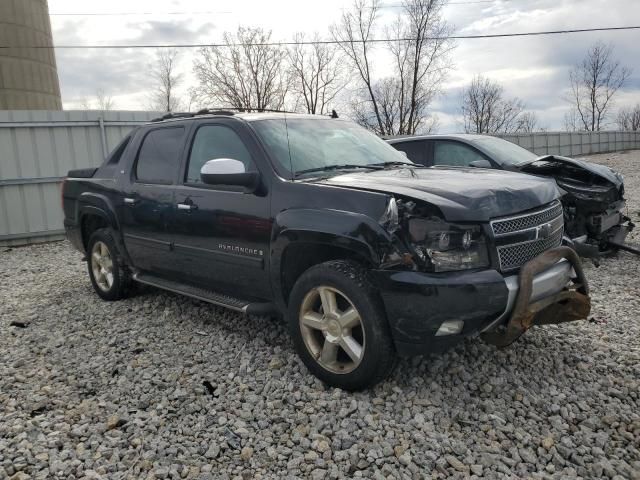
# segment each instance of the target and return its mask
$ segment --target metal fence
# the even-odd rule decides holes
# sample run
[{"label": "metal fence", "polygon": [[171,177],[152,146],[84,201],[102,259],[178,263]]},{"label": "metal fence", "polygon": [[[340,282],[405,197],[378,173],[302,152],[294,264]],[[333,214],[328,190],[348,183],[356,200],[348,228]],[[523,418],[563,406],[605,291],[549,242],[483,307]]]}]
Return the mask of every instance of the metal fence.
[{"label": "metal fence", "polygon": [[153,118],[158,113],[150,112],[51,111],[0,111],[0,245],[19,244],[62,238],[63,230],[60,191],[60,182],[69,169],[99,166],[107,154],[132,128]]},{"label": "metal fence", "polygon": [[640,131],[632,132],[606,131],[604,132],[548,132],[499,135],[503,139],[519,145],[539,155],[552,154],[566,156],[575,156],[635,149],[640,149]]},{"label": "metal fence", "polygon": [[[0,111],[0,245],[23,244],[63,237],[63,228],[60,195],[60,182],[69,169],[99,166],[107,154],[132,128],[158,115],[154,112],[40,111]],[[506,135],[502,137],[540,155],[557,154],[572,156],[631,149],[640,149],[640,132],[545,133]]]}]

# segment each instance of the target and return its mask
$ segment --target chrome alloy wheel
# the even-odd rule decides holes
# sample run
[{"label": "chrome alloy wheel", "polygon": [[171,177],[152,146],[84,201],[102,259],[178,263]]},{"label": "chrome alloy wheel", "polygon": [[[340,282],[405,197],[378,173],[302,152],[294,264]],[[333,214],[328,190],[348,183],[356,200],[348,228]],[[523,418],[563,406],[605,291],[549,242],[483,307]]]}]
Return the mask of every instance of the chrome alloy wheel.
[{"label": "chrome alloy wheel", "polygon": [[98,286],[102,291],[107,292],[111,289],[114,281],[113,270],[113,260],[106,244],[101,241],[97,241],[93,246],[91,254],[91,267],[95,281]]},{"label": "chrome alloy wheel", "polygon": [[335,288],[326,286],[319,286],[308,292],[302,303],[299,314],[299,324],[303,340],[306,347],[311,354],[322,367],[334,373],[343,374],[349,373],[357,368],[363,357],[365,346],[365,334],[360,314],[349,299],[341,292]]}]

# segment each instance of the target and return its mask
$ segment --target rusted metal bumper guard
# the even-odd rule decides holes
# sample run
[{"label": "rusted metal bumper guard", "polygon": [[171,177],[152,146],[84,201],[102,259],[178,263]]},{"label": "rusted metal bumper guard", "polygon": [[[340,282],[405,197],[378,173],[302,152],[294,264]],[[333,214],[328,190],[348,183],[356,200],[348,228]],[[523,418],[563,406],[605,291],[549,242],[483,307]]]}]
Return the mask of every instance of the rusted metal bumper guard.
[{"label": "rusted metal bumper guard", "polygon": [[[519,277],[519,289],[511,316],[507,324],[494,330],[483,333],[480,337],[486,342],[501,347],[508,346],[534,325],[556,324],[588,318],[591,307],[588,284],[583,271],[580,259],[574,250],[568,247],[559,247],[548,251],[526,263],[520,270]],[[562,259],[566,259],[571,265],[576,275],[572,283],[561,291],[531,303],[533,277],[551,267]]]}]

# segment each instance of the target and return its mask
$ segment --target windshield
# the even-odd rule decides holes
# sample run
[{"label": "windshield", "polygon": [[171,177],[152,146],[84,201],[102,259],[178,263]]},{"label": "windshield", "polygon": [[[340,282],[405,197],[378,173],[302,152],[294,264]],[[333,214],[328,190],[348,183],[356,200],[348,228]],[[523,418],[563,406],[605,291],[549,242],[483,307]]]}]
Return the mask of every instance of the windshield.
[{"label": "windshield", "polygon": [[305,171],[328,169],[334,167],[355,168],[387,163],[403,163],[413,165],[405,156],[372,133],[351,122],[333,119],[302,119],[293,117],[285,120],[275,119],[255,120],[251,124],[282,169],[290,174],[311,173]]},{"label": "windshield", "polygon": [[538,159],[537,155],[513,143],[499,138],[490,137],[474,140],[474,143],[486,150],[490,157],[500,164],[516,165],[517,164]]}]

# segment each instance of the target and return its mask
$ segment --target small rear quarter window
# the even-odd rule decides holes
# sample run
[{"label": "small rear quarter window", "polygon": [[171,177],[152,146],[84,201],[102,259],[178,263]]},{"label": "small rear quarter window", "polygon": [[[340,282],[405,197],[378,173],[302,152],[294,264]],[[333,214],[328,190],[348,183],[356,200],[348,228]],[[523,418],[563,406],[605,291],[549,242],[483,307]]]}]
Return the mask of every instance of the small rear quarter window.
[{"label": "small rear quarter window", "polygon": [[128,136],[123,139],[109,155],[106,163],[109,165],[113,165],[118,164],[132,137]]}]

